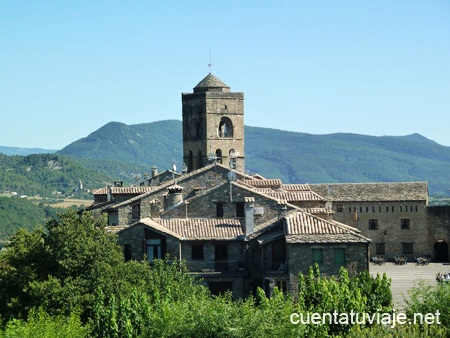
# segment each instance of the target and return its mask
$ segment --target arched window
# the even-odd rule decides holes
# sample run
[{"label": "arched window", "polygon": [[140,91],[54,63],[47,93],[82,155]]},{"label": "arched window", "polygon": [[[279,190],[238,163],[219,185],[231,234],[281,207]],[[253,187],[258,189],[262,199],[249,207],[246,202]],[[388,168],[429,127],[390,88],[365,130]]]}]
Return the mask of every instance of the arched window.
[{"label": "arched window", "polygon": [[218,131],[219,137],[233,137],[233,125],[230,119],[226,117],[222,117],[219,124]]},{"label": "arched window", "polygon": [[231,169],[235,169],[236,167],[236,153],[234,149],[231,149],[229,152],[229,165]]},{"label": "arched window", "polygon": [[222,163],[222,151],[219,149],[217,149],[215,153],[216,159],[216,160],[218,163]]}]

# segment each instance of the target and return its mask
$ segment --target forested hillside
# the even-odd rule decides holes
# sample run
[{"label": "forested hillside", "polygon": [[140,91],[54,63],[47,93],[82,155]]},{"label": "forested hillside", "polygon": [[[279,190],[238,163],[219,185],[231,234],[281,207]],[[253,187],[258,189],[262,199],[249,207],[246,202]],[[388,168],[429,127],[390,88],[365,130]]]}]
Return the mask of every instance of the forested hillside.
[{"label": "forested hillside", "polygon": [[[280,178],[286,183],[384,182],[401,181],[428,181],[431,195],[441,194],[447,195],[450,182],[448,171],[450,164],[450,147],[446,147],[417,134],[397,137],[387,136],[380,137],[341,133],[325,135],[317,135],[246,126],[245,131],[245,157],[246,169],[252,173],[256,172],[268,178]],[[124,171],[118,167],[114,170],[114,165],[108,165],[108,174],[117,177],[125,177],[134,169],[141,174],[148,172],[150,167],[155,165],[162,170],[169,169],[174,158],[179,165],[182,161],[182,121],[170,120],[133,125],[111,122],[84,138],[70,144],[58,152],[65,155],[88,159],[97,159],[90,164],[91,168],[100,169],[99,165],[105,165],[98,160],[125,161],[129,168]]]},{"label": "forested hillside", "polygon": [[50,207],[43,204],[38,204],[30,200],[17,197],[0,197],[0,249],[8,238],[16,232],[20,228],[32,230],[39,226],[45,227],[44,226],[48,219],[56,217],[57,213],[63,212],[63,209]]},{"label": "forested hillside", "polygon": [[[89,191],[90,190],[103,186],[112,179],[103,172],[85,168],[72,158],[56,154],[38,154],[26,156],[7,156],[0,153],[0,193],[13,192],[19,195],[29,195],[33,196],[38,195],[49,198],[74,195],[81,198],[86,197],[92,198]],[[80,179],[81,180],[83,189],[81,189]]]}]

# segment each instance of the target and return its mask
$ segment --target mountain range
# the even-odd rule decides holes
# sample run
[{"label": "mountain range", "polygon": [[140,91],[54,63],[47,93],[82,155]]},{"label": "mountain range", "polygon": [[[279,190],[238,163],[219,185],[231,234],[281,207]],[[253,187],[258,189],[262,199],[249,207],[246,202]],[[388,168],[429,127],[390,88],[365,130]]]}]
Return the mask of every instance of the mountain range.
[{"label": "mountain range", "polygon": [[[258,173],[269,178],[279,178],[286,183],[384,182],[409,181],[428,181],[431,194],[448,194],[450,179],[448,172],[450,165],[450,147],[443,146],[418,134],[403,136],[370,136],[347,133],[316,135],[265,128],[245,126],[245,158],[246,170],[250,173]],[[181,168],[182,156],[182,122],[177,120],[167,120],[150,123],[128,125],[117,122],[111,122],[85,137],[70,144],[56,153],[84,160],[84,165],[98,170],[101,165],[111,175],[120,175],[108,169],[104,161],[113,161],[115,167],[119,163],[127,163],[129,172],[134,167],[136,172],[143,170],[150,173],[150,166],[156,166],[161,170],[170,169],[174,160]],[[122,177],[128,176],[122,171]]]},{"label": "mountain range", "polygon": [[[429,185],[430,195],[442,195],[447,196],[450,185],[450,177],[448,173],[450,166],[450,147],[443,146],[418,134],[403,136],[370,136],[346,133],[316,135],[265,128],[245,126],[245,164],[247,173],[257,173],[268,178],[279,178],[286,183],[309,183],[427,181]],[[174,161],[180,170],[182,163],[182,123],[178,120],[166,120],[157,122],[129,125],[118,122],[110,122],[87,136],[72,143],[58,151],[48,150],[53,155],[0,156],[3,163],[0,167],[9,168],[6,178],[11,182],[13,172],[11,168],[21,163],[23,174],[33,180],[32,172],[24,170],[32,164],[37,172],[48,169],[48,162],[59,162],[77,169],[53,171],[51,179],[61,185],[65,173],[72,173],[68,186],[75,185],[81,178],[89,189],[105,185],[105,181],[120,180],[133,185],[155,166],[161,171],[171,168]],[[6,148],[13,152],[12,147],[0,147],[0,153]],[[23,153],[34,150],[17,148]],[[92,179],[94,173],[102,174]],[[42,181],[42,187],[49,183]],[[44,177],[42,173],[35,177]]]}]

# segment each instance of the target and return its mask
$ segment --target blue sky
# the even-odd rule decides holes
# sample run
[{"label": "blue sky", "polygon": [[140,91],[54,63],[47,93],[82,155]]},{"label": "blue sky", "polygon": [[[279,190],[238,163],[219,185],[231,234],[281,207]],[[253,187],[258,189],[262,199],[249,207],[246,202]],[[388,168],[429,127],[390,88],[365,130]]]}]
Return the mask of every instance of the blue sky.
[{"label": "blue sky", "polygon": [[171,119],[181,120],[181,92],[188,92],[207,75],[211,48],[212,72],[235,91],[245,92],[245,125],[317,134],[344,132],[379,136],[419,133],[443,145],[450,146],[450,0],[440,0],[270,1],[40,1],[0,0],[0,146],[8,146],[59,149],[89,134],[111,121],[135,124]]}]

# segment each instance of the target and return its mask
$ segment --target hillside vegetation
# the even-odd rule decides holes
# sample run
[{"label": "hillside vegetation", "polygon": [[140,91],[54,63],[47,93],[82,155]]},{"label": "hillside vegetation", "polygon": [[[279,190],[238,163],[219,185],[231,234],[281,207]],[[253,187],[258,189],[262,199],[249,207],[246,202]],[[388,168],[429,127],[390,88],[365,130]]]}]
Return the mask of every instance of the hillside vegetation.
[{"label": "hillside vegetation", "polygon": [[[378,137],[343,133],[318,135],[247,126],[245,130],[245,154],[246,169],[252,173],[256,172],[268,178],[280,178],[286,183],[332,183],[414,181],[425,181],[429,183],[430,194],[448,195],[450,184],[448,169],[450,165],[450,147],[443,146],[418,134],[397,137],[389,136]],[[121,178],[129,178],[132,171],[143,174],[155,165],[162,171],[168,169],[174,159],[180,165],[182,161],[182,121],[168,120],[150,123],[131,125],[115,122],[109,123],[86,137],[71,144],[59,151],[60,154],[85,159],[83,165],[98,170],[107,171],[109,175]],[[129,166],[125,171],[124,161]],[[86,161],[95,158],[94,162]]]},{"label": "hillside vegetation", "polygon": [[12,235],[20,228],[28,230],[32,230],[39,226],[43,227],[50,218],[55,218],[57,214],[65,210],[61,208],[55,208],[42,204],[38,204],[30,200],[17,197],[0,197],[0,248],[5,244],[8,239]]},{"label": "hillside vegetation", "polygon": [[[38,154],[26,156],[7,156],[0,153],[0,193],[13,192],[22,195],[34,196],[38,195],[49,198],[56,198],[62,196],[76,196],[82,198],[92,198],[88,191],[105,185],[105,182],[111,181],[111,178],[102,172],[86,168],[73,159],[59,154]],[[82,182],[83,189],[80,189],[80,179]]]}]

